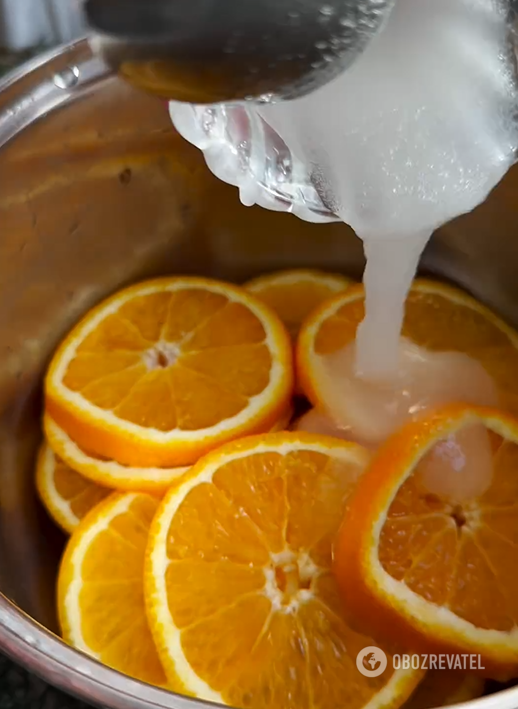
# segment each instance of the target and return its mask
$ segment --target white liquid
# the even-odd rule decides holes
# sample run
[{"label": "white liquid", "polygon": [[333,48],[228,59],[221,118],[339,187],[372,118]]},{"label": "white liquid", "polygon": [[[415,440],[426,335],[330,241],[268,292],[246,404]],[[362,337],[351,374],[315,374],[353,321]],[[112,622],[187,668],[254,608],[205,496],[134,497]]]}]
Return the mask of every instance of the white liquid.
[{"label": "white liquid", "polygon": [[[335,366],[325,405],[338,427],[375,442],[409,415],[407,401],[427,401],[426,407],[469,397],[471,391],[488,393],[487,376],[471,363],[460,386],[455,383],[463,368],[455,356],[440,360],[423,355],[419,367],[408,348],[399,343],[406,296],[426,242],[437,227],[480,204],[512,165],[518,140],[515,116],[517,105],[513,66],[508,51],[507,4],[502,0],[398,0],[383,32],[375,39],[354,66],[329,85],[302,100],[262,107],[263,117],[277,130],[294,154],[311,167],[324,201],[363,238],[367,263],[364,279],[366,290],[366,316],[358,331],[354,373],[347,355],[342,368]],[[336,397],[337,379],[341,379],[342,397]],[[387,413],[391,406],[396,411],[392,424]],[[480,490],[485,476],[478,472]],[[488,464],[485,478],[492,474]],[[464,446],[474,438],[466,436]]]},{"label": "white liquid", "polygon": [[491,444],[487,430],[482,424],[467,427],[435,445],[420,463],[417,474],[425,488],[455,503],[462,503],[478,497],[485,493],[491,484],[493,463]]},{"label": "white liquid", "polygon": [[[484,406],[498,406],[499,400],[498,393],[493,381],[479,362],[460,352],[430,352],[402,338],[399,344],[399,364],[396,376],[383,382],[367,380],[356,375],[354,345],[330,355],[321,358],[318,376],[325,408],[311,410],[296,423],[296,430],[332,436],[357,442],[374,450],[387,438],[408,421],[417,419],[422,413],[448,403],[459,402]],[[440,442],[425,457],[418,467],[418,475],[421,482],[429,491],[458,504],[483,494],[490,486],[493,471],[491,443],[486,428],[481,424],[468,427]]]},{"label": "white liquid", "polygon": [[396,376],[381,383],[354,376],[354,347],[350,347],[328,356],[320,358],[318,377],[322,399],[326,402],[325,411],[332,421],[347,425],[353,439],[375,448],[408,420],[417,418],[425,411],[453,402],[461,402],[489,406],[498,406],[498,394],[492,379],[480,364],[466,355],[458,352],[440,353],[429,352],[402,338],[398,350],[399,365]]}]

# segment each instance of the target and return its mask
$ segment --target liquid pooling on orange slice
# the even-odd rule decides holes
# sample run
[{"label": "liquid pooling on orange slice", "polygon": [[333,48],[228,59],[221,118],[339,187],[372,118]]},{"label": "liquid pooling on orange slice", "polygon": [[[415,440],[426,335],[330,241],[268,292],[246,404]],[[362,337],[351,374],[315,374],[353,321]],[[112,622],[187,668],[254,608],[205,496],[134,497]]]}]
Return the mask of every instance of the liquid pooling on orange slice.
[{"label": "liquid pooling on orange slice", "polygon": [[400,706],[420,678],[419,672],[388,669],[378,678],[365,678],[357,670],[356,655],[373,640],[355,630],[344,618],[331,568],[332,543],[343,516],[345,506],[369,456],[357,445],[307,434],[283,433],[251,438],[224,447],[204,458],[192,471],[191,479],[165,497],[153,522],[146,566],[146,602],[155,641],[172,687],[196,696],[248,708],[334,706],[343,703],[350,707]]},{"label": "liquid pooling on orange slice", "polygon": [[153,642],[145,612],[143,593],[143,563],[150,525],[158,505],[158,500],[148,495],[129,493],[115,493],[97,507],[83,520],[67,545],[60,569],[58,581],[58,603],[59,617],[64,639],[72,645],[118,671],[145,682],[161,686],[166,686],[166,679]]},{"label": "liquid pooling on orange slice", "polygon": [[[487,378],[496,386],[499,405],[514,413],[518,413],[518,335],[494,314],[461,291],[440,283],[418,279],[414,283],[407,299],[402,335],[412,345],[404,347],[400,355],[405,386],[395,387],[403,401],[395,402],[400,408],[414,378],[434,384],[425,395],[424,399],[437,398],[437,404],[445,403],[450,385],[461,389],[457,396],[463,395],[462,402],[466,399],[465,390],[473,395],[466,403],[495,404]],[[323,305],[305,322],[299,341],[297,355],[298,376],[306,393],[314,405],[324,408],[343,426],[346,422],[340,420],[340,408],[345,406],[346,396],[340,396],[340,388],[336,383],[341,377],[351,382],[347,372],[362,375],[354,370],[354,353],[352,349],[357,329],[364,316],[364,291],[362,286],[355,286]],[[353,391],[363,407],[370,397],[366,383],[362,391]],[[418,404],[422,398],[421,385],[416,392]],[[427,378],[426,370],[434,375]]]},{"label": "liquid pooling on orange slice", "polygon": [[[487,674],[518,670],[518,479],[518,421],[495,410],[452,406],[404,427],[382,447],[359,485],[350,505],[337,546],[335,570],[345,598],[369,626],[374,621],[382,634],[389,629],[426,648],[481,653]],[[438,461],[430,460],[430,452],[449,445],[454,434],[472,452],[475,459],[464,458],[461,478],[451,484],[458,493],[452,497],[440,491],[432,492],[423,481]],[[491,462],[491,479],[478,488],[476,482],[478,459],[487,455]],[[457,474],[454,455],[450,475]]]},{"label": "liquid pooling on orange slice", "polygon": [[293,383],[292,363],[289,337],[274,312],[240,288],[225,283],[198,278],[178,277],[145,282],[122,291],[95,308],[76,326],[56,353],[46,379],[46,404],[49,414],[83,449],[134,467],[171,467],[189,464],[219,443],[247,433],[269,430],[289,406]]},{"label": "liquid pooling on orange slice", "polygon": [[342,426],[330,417],[328,413],[317,408],[312,408],[293,423],[293,430],[315,434],[336,437],[344,440],[355,441],[353,432],[350,426]]},{"label": "liquid pooling on orange slice", "polygon": [[355,371],[355,348],[352,344],[341,351],[319,358],[315,372],[319,383],[319,394],[329,417],[339,428],[350,431],[351,439],[372,447],[377,446],[408,420],[421,416],[426,411],[448,403],[459,402],[494,406],[498,404],[498,395],[494,382],[481,364],[464,353],[454,352],[433,352],[417,346],[406,339],[400,341],[398,370],[389,380],[373,381],[363,378],[361,374]]},{"label": "liquid pooling on orange slice", "polygon": [[76,528],[85,515],[112,492],[109,488],[96,484],[75,471],[58,456],[56,456],[46,441],[41,447],[38,456],[36,470],[36,484],[39,496],[47,510],[56,523],[67,533],[72,533]]}]

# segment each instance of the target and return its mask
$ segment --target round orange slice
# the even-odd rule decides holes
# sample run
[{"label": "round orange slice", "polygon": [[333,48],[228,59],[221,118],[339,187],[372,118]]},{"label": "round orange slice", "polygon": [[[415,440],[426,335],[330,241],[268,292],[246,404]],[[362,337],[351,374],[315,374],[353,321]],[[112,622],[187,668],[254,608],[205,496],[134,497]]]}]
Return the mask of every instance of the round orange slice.
[{"label": "round orange slice", "polygon": [[69,541],[60,568],[58,582],[58,613],[64,639],[70,644],[116,670],[150,684],[166,687],[166,679],[155,648],[146,618],[143,596],[143,564],[149,528],[159,500],[151,496],[135,493],[114,493],[85,517]]},{"label": "round orange slice", "polygon": [[147,492],[151,494],[161,494],[174,484],[177,484],[190,468],[190,466],[167,468],[130,467],[83,451],[72,439],[49,415],[45,413],[44,420],[44,429],[49,445],[56,454],[66,465],[69,470],[76,471],[76,477],[96,483],[92,487],[103,485],[113,490]]},{"label": "round orange slice", "polygon": [[268,431],[289,407],[293,386],[292,355],[288,336],[281,322],[272,310],[244,290],[231,284],[195,277],[160,278],[139,284],[119,292],[89,312],[67,337],[54,356],[45,382],[46,408],[53,419],[83,450],[133,467],[175,467],[192,464],[203,454],[224,442],[251,433]]},{"label": "round orange slice", "polygon": [[[416,279],[407,298],[405,319],[402,334],[418,345],[433,351],[455,351],[464,353],[479,361],[493,378],[500,393],[500,403],[508,410],[518,415],[518,334],[491,311],[460,290],[442,283],[424,279]],[[325,404],[320,393],[319,368],[319,357],[331,354],[345,347],[354,340],[357,328],[364,316],[364,289],[362,285],[355,285],[323,304],[313,312],[304,324],[299,337],[297,349],[297,380],[307,396],[315,406]]]},{"label": "round orange slice", "polygon": [[[398,637],[408,645],[428,653],[469,654],[476,658],[475,669],[485,675],[499,678],[518,673],[518,454],[518,421],[511,416],[491,409],[455,405],[445,408],[403,427],[382,446],[356,488],[335,547],[335,572],[345,604],[363,628],[379,637]],[[429,464],[429,454],[441,441],[456,456],[449,444],[465,430],[488,430],[492,472],[488,483],[478,496],[456,502],[433,493],[431,485],[423,486],[423,468]],[[462,456],[452,459],[463,465]]]},{"label": "round orange slice", "polygon": [[466,702],[483,696],[485,683],[481,677],[474,674],[460,672],[452,670],[437,670],[429,671],[412,696],[404,705],[404,709],[436,709],[437,707],[450,706]]},{"label": "round orange slice", "polygon": [[67,533],[72,533],[76,528],[83,517],[103,499],[111,493],[110,489],[97,485],[71,469],[63,460],[56,456],[50,446],[45,442],[41,447],[38,455],[36,469],[36,486],[40,499],[55,522]]},{"label": "round orange slice", "polygon": [[291,269],[264,275],[247,282],[244,287],[258,297],[277,313],[287,328],[293,340],[295,341],[302,323],[313,310],[324,301],[336,294],[347,289],[353,283],[350,279],[342,275],[329,273],[323,271],[306,269]]},{"label": "round orange slice", "polygon": [[194,466],[181,486],[167,493],[152,524],[145,566],[145,598],[153,636],[172,689],[188,694],[238,707],[300,709],[316,706],[398,707],[406,700],[423,674],[415,671],[394,670],[389,656],[386,669],[378,677],[365,677],[357,668],[357,654],[374,644],[370,638],[355,631],[343,616],[331,567],[331,546],[349,496],[368,460],[368,453],[358,445],[308,434],[274,433],[233,442],[213,452]]}]

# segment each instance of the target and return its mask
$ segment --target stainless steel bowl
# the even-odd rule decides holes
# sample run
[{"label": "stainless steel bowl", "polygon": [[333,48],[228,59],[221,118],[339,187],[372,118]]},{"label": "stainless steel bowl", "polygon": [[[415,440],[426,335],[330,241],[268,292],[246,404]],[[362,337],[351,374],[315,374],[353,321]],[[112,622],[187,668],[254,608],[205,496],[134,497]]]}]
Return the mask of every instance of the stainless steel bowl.
[{"label": "stainless steel bowl", "polygon": [[[363,266],[361,247],[350,230],[341,224],[311,225],[288,215],[240,206],[235,189],[217,181],[205,167],[201,154],[181,139],[171,127],[165,105],[105,75],[83,40],[20,70],[0,85],[0,592],[0,649],[50,682],[89,701],[115,709],[161,707],[199,709],[202,703],[159,690],[129,679],[66,646],[55,634],[54,581],[64,540],[35,500],[33,478],[34,455],[40,436],[41,378],[56,344],[78,317],[104,296],[137,279],[168,273],[200,273],[239,281],[270,269],[289,266],[317,266],[359,275]],[[435,236],[424,258],[423,269],[461,285],[518,327],[518,171],[516,167],[481,208],[445,227]],[[469,703],[470,709],[518,709],[518,687]]]}]

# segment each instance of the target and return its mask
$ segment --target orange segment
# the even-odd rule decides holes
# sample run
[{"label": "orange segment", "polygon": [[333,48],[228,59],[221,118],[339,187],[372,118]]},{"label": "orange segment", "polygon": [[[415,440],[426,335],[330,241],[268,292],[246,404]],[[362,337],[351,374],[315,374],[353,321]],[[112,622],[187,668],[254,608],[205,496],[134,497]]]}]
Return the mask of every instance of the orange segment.
[{"label": "orange segment", "polygon": [[226,306],[215,314],[208,320],[200,324],[186,339],[184,346],[184,352],[193,352],[222,347],[241,345],[251,345],[264,342],[266,335],[265,329],[258,315],[249,309],[248,304],[239,302],[229,302]]},{"label": "orange segment", "polygon": [[183,431],[195,431],[217,427],[220,422],[228,418],[236,417],[248,406],[248,399],[220,385],[218,381],[210,377],[192,370],[184,366],[181,359],[171,372],[172,389],[177,412],[178,427]]},{"label": "orange segment", "polygon": [[318,270],[300,269],[292,269],[273,273],[261,276],[246,283],[244,287],[258,297],[276,312],[286,326],[293,340],[295,341],[302,323],[315,308],[334,295],[345,290],[352,284],[351,280],[339,274],[333,274]]},{"label": "orange segment", "polygon": [[469,701],[482,696],[484,689],[484,681],[481,677],[452,670],[437,670],[429,671],[412,696],[404,705],[404,709],[435,709],[436,707],[449,706]]},{"label": "orange segment", "polygon": [[167,342],[174,342],[181,341],[192,335],[194,331],[210,321],[219,312],[229,304],[229,298],[223,293],[213,292],[201,287],[187,291],[178,291],[171,294],[166,316],[163,321],[159,316],[158,321],[163,323],[163,328],[159,336],[154,341],[162,338]]},{"label": "orange segment", "polygon": [[275,313],[244,290],[226,283],[191,277],[158,279],[133,286],[111,297],[85,316],[64,341],[54,357],[46,379],[46,408],[54,420],[82,449],[131,467],[175,467],[192,464],[203,454],[224,442],[251,433],[269,431],[289,407],[293,386],[293,369],[289,338]]},{"label": "orange segment", "polygon": [[344,702],[348,707],[398,707],[406,700],[423,674],[419,672],[386,670],[380,678],[365,678],[356,667],[356,654],[373,641],[352,629],[337,601],[338,591],[331,570],[331,546],[349,498],[369,457],[359,445],[307,434],[273,433],[232,442],[205,457],[194,466],[181,486],[169,492],[161,503],[151,529],[145,568],[146,605],[155,642],[172,688],[183,693],[236,706],[294,709],[336,706]]},{"label": "orange segment", "polygon": [[[406,301],[405,319],[402,334],[418,345],[434,351],[455,351],[464,353],[479,361],[493,378],[499,390],[502,405],[512,413],[518,414],[518,334],[488,309],[461,291],[445,284],[418,278],[414,283]],[[319,391],[318,363],[321,356],[330,354],[343,348],[354,340],[357,328],[364,316],[364,287],[358,284],[328,301],[310,315],[302,328],[297,347],[297,371],[303,390],[315,406],[324,404]]]},{"label": "orange segment", "polygon": [[[386,442],[359,483],[348,510],[335,552],[335,570],[346,604],[367,629],[375,627],[378,634],[400,637],[426,652],[480,654],[487,676],[498,676],[518,672],[518,548],[514,540],[518,539],[518,488],[515,463],[518,459],[518,421],[509,415],[489,409],[456,405],[448,407],[404,427]],[[428,451],[439,442],[473,425],[482,425],[491,432],[493,473],[487,491],[458,503],[430,493],[422,484],[420,469]]]},{"label": "orange segment", "polygon": [[210,359],[204,351],[185,354],[180,360],[183,367],[205,376],[220,383],[224,390],[234,392],[237,396],[250,397],[258,395],[267,386],[271,364],[271,355],[267,346],[263,343],[248,345],[221,346],[213,351]]},{"label": "orange segment", "polygon": [[68,543],[61,565],[58,581],[58,611],[64,639],[75,647],[117,670],[147,683],[165,686],[166,680],[148,628],[144,605],[142,577],[143,563],[149,528],[158,504],[156,499],[145,494],[114,493],[85,517]]},{"label": "orange segment", "polygon": [[64,379],[66,386],[73,391],[79,391],[90,384],[95,381],[113,374],[117,375],[129,369],[133,371],[134,367],[138,366],[140,363],[139,353],[128,351],[127,352],[114,350],[106,352],[102,350],[97,353],[79,353],[77,356],[70,364]]},{"label": "orange segment", "polygon": [[103,499],[109,495],[111,490],[96,484],[76,472],[59,457],[55,455],[50,446],[45,442],[41,447],[38,455],[36,469],[36,485],[39,496],[45,507],[56,523],[67,533],[72,533],[76,528],[83,517]]}]

